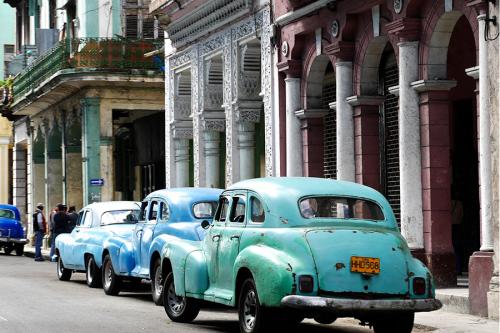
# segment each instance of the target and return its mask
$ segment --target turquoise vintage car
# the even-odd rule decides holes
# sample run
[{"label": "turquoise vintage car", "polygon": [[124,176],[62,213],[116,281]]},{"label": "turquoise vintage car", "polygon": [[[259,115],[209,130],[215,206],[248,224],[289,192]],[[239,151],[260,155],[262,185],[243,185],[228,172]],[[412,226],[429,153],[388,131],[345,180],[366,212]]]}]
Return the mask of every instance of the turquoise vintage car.
[{"label": "turquoise vintage car", "polygon": [[297,323],[307,317],[322,323],[332,323],[337,317],[356,317],[363,324],[372,325],[376,333],[393,332],[408,333],[412,330],[415,312],[436,310],[442,306],[435,298],[433,281],[429,270],[419,261],[413,258],[405,240],[401,235],[389,203],[380,193],[368,187],[354,183],[316,178],[260,178],[237,183],[222,193],[213,223],[202,223],[208,230],[204,241],[198,242],[178,239],[165,245],[162,251],[162,274],[164,278],[164,308],[170,319],[179,322],[193,321],[200,310],[201,299],[238,308],[240,332],[250,333],[266,331],[274,323]]}]

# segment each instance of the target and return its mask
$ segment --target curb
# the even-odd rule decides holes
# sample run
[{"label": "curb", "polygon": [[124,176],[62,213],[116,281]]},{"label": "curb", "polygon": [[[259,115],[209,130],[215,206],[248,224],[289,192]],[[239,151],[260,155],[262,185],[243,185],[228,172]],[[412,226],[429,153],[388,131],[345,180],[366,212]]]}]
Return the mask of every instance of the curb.
[{"label": "curb", "polygon": [[[35,249],[32,247],[25,247],[24,251],[24,255],[25,257],[34,258],[35,256]],[[42,257],[46,260],[50,261],[50,258],[49,253],[46,253],[47,251],[42,250]]]}]

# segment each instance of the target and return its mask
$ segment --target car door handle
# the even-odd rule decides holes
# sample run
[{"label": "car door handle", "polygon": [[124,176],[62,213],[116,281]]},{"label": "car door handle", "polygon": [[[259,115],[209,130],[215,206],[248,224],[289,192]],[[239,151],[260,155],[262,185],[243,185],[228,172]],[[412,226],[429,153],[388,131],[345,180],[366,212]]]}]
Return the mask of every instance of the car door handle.
[{"label": "car door handle", "polygon": [[213,235],[212,238],[213,241],[219,241],[220,239],[220,235]]},{"label": "car door handle", "polygon": [[80,229],[76,229],[75,232],[79,233],[80,231]]},{"label": "car door handle", "polygon": [[143,230],[140,230],[136,232],[136,236],[139,237],[143,232]]},{"label": "car door handle", "polygon": [[232,235],[230,238],[231,240],[236,239],[240,239],[240,236],[238,235]]}]

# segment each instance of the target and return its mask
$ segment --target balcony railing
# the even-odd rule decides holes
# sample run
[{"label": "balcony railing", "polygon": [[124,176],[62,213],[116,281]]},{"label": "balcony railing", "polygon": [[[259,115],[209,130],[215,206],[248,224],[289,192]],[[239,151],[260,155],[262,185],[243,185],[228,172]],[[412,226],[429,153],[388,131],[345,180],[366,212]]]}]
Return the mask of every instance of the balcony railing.
[{"label": "balcony railing", "polygon": [[15,77],[13,87],[13,96],[15,100],[37,87],[46,80],[62,69],[96,69],[118,71],[120,70],[127,71],[134,69],[151,70],[159,70],[159,66],[155,63],[153,58],[146,58],[143,54],[159,49],[162,45],[161,41],[133,40],[101,38],[80,38],[69,40],[61,41],[51,49],[39,57],[24,70],[20,74]]}]

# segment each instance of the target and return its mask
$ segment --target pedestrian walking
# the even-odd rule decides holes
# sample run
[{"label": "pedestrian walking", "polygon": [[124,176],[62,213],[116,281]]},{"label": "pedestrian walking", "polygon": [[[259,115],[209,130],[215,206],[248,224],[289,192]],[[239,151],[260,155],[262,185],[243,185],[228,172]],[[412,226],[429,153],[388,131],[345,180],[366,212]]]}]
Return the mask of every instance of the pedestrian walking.
[{"label": "pedestrian walking", "polygon": [[34,261],[42,261],[44,260],[41,253],[41,249],[44,236],[47,230],[47,225],[45,217],[43,213],[44,206],[42,203],[38,203],[36,208],[37,208],[33,216],[33,228],[35,235],[35,256]]},{"label": "pedestrian walking", "polygon": [[54,225],[54,216],[57,214],[59,206],[63,204],[59,203],[52,209],[52,210],[49,216],[49,226],[50,232],[49,237],[50,241],[50,245],[51,247],[49,256],[53,262],[52,258],[54,258],[55,252],[55,244]]},{"label": "pedestrian walking", "polygon": [[78,214],[76,211],[76,210],[75,206],[70,206],[68,210],[69,223],[68,226],[68,231],[70,234],[75,227],[78,219]]},{"label": "pedestrian walking", "polygon": [[[67,206],[63,204],[58,204],[57,209],[58,207],[58,212],[54,215],[53,220],[54,218],[54,228],[53,237],[54,247],[55,245],[55,241],[58,235],[63,233],[67,233],[68,231],[69,219],[67,212]],[[52,257],[51,255],[51,261],[57,261],[57,257],[54,253]]]}]

